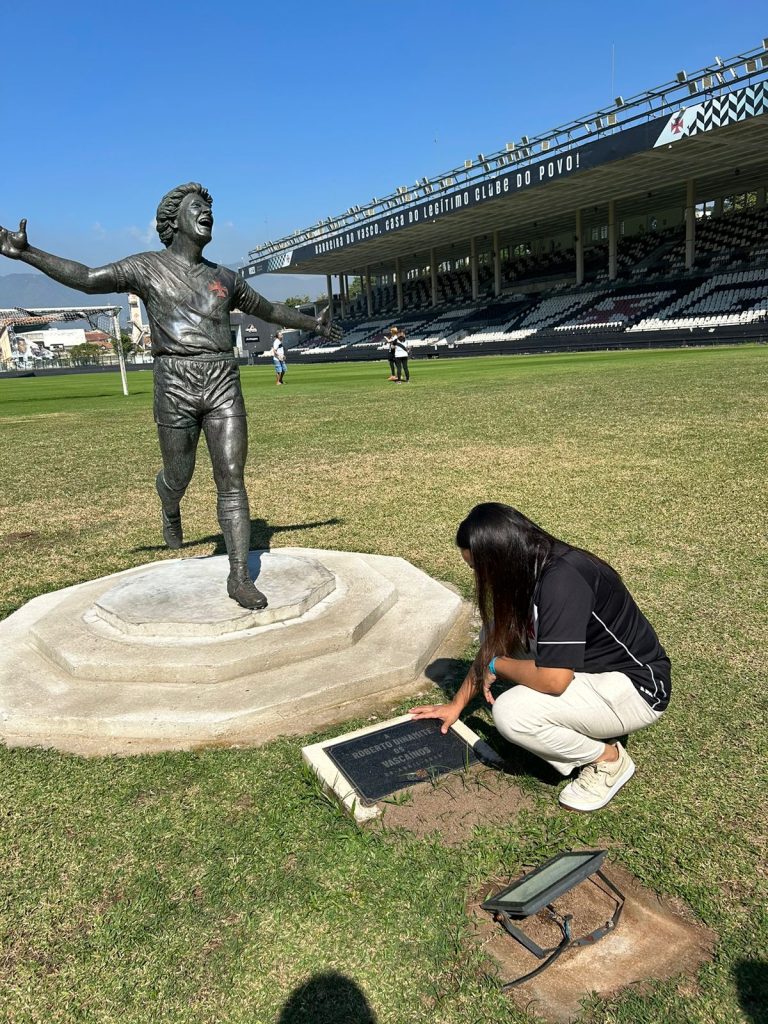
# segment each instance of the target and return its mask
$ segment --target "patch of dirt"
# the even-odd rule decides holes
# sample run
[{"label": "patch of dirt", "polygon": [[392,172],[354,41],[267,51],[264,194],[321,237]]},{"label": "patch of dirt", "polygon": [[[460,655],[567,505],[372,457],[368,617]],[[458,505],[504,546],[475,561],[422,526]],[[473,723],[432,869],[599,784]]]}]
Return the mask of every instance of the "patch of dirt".
[{"label": "patch of dirt", "polygon": [[531,806],[531,801],[507,774],[481,765],[473,765],[469,770],[442,776],[433,783],[419,784],[395,798],[381,800],[382,814],[368,827],[405,828],[421,838],[438,832],[446,846],[460,845],[468,839],[476,826],[512,817],[522,809]]},{"label": "patch of dirt", "polygon": [[[712,959],[718,936],[677,903],[663,899],[641,885],[627,870],[607,864],[604,872],[627,898],[617,928],[594,944],[567,950],[539,976],[509,991],[516,1005],[554,1024],[566,1024],[578,1015],[580,1002],[593,991],[605,998],[629,986],[639,986],[651,980],[663,980],[680,975],[695,979],[700,964]],[[497,966],[501,983],[524,975],[542,963],[494,922],[490,913],[479,908],[488,895],[513,880],[505,877],[488,883],[467,904],[476,939]],[[573,914],[572,937],[579,938],[608,922],[617,902],[602,881],[594,876],[557,900],[554,905],[559,915]],[[558,945],[563,935],[558,927],[545,911],[515,924],[543,948]]]},{"label": "patch of dirt", "polygon": [[0,536],[0,543],[11,545],[27,543],[41,539],[42,535],[38,532],[30,531],[14,532]]}]

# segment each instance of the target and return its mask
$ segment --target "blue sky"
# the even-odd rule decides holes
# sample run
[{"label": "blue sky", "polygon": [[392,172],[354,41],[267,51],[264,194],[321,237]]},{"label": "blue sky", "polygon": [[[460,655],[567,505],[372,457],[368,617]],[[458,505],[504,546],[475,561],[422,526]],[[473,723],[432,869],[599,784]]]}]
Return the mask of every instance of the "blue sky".
[{"label": "blue sky", "polygon": [[[5,148],[0,175],[0,224],[13,227],[26,215],[32,244],[95,266],[143,248],[160,248],[151,223],[158,199],[170,187],[187,180],[201,180],[214,195],[215,237],[205,254],[221,263],[238,264],[254,245],[446,169],[525,133],[530,135],[670,79],[680,67],[691,70],[758,45],[768,29],[764,0],[618,3],[553,0],[536,3],[375,0],[222,4],[73,1],[67,4],[43,2],[5,4],[1,19],[4,71],[0,102]],[[263,281],[263,290],[274,298],[302,282]],[[27,269],[3,259],[0,275]]]}]

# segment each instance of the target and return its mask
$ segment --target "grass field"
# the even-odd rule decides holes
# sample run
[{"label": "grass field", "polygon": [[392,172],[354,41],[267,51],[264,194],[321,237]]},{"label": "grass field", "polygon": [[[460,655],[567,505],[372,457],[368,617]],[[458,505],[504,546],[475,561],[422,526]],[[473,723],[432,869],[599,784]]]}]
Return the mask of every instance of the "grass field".
[{"label": "grass field", "polygon": [[[289,367],[288,387],[274,388],[271,367],[243,369],[251,442],[248,469],[254,545],[303,545],[399,555],[470,594],[470,577],[452,544],[456,525],[476,501],[499,500],[514,504],[558,536],[595,550],[619,568],[673,660],[674,703],[659,724],[632,740],[638,775],[615,802],[591,817],[559,812],[551,782],[523,775],[533,806],[514,820],[490,821],[461,847],[446,849],[435,839],[358,830],[327,801],[301,768],[301,739],[280,740],[260,749],[85,760],[46,751],[0,750],[0,1019],[11,1024],[74,1022],[131,1024],[296,1023],[463,1024],[534,1021],[504,998],[466,926],[464,898],[490,875],[509,874],[573,845],[610,844],[611,854],[657,892],[679,897],[720,936],[716,958],[698,977],[586,1003],[582,1020],[598,1024],[696,1024],[766,1020],[766,649],[766,350],[743,348],[416,362],[408,386],[387,384],[385,364]],[[116,375],[0,380],[1,617],[37,594],[162,557],[153,479],[158,466],[149,372],[129,375],[131,395],[123,399]],[[203,450],[185,506],[189,555],[222,551],[209,460]],[[348,1002],[303,1010],[296,987],[330,971],[353,980]]]}]

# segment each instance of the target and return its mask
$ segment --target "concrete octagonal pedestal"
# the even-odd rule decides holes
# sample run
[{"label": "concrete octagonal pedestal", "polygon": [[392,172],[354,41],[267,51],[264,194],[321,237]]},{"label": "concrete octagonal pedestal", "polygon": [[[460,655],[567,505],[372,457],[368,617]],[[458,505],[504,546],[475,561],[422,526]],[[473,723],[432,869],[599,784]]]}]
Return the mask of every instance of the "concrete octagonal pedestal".
[{"label": "concrete octagonal pedestal", "polygon": [[256,613],[241,608],[226,596],[227,557],[164,560],[36,598],[0,624],[0,739],[11,745],[38,745],[86,754],[136,753],[211,744],[254,744],[288,733],[305,733],[410,692],[437,650],[466,623],[467,607],[453,591],[399,558],[310,549],[286,548],[251,554],[251,570],[269,600],[268,608]]}]

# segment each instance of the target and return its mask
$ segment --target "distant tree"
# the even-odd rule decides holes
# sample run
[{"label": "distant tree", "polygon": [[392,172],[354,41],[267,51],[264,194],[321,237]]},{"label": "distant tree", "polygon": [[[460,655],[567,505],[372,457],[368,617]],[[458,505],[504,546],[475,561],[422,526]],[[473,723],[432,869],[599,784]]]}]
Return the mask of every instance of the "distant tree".
[{"label": "distant tree", "polygon": [[309,304],[311,300],[307,294],[303,296],[292,296],[283,300],[284,304],[295,308],[301,305]]},{"label": "distant tree", "polygon": [[[129,355],[133,354],[136,349],[130,334],[124,331],[121,331],[120,338],[120,342],[123,352],[124,358],[128,358]],[[113,338],[110,339],[112,349],[117,356],[119,353],[116,340]]]},{"label": "distant tree", "polygon": [[88,365],[99,364],[104,353],[104,349],[96,344],[87,342],[73,347],[69,350],[70,362],[76,365]]},{"label": "distant tree", "polygon": [[361,277],[356,277],[351,280],[349,287],[349,299],[352,300],[363,294],[363,286]]}]

